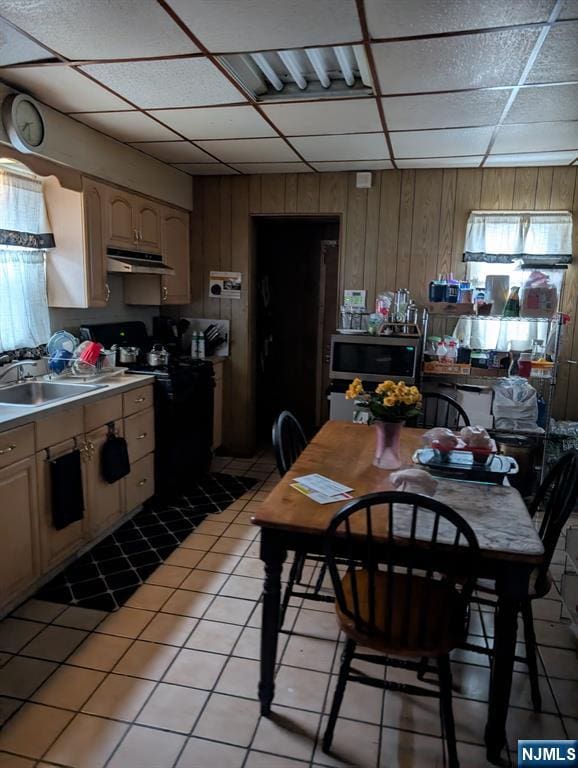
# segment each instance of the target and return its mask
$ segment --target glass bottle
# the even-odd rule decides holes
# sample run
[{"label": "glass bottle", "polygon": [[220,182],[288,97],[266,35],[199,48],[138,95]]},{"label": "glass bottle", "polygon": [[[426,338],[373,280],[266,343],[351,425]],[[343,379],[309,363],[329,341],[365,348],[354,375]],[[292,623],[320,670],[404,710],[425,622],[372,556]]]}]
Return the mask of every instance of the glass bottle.
[{"label": "glass bottle", "polygon": [[510,290],[504,309],[503,317],[520,317],[520,311],[519,286],[513,286]]}]

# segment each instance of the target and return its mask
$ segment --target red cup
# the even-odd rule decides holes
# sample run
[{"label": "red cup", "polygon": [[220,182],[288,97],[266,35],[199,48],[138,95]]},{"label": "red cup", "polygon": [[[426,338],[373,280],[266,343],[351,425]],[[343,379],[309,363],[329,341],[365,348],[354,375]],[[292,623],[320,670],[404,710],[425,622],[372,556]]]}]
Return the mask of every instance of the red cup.
[{"label": "red cup", "polygon": [[101,350],[104,348],[100,343],[96,342],[88,342],[82,351],[79,358],[82,361],[88,364],[95,366],[99,358]]},{"label": "red cup", "polygon": [[530,378],[531,372],[532,364],[530,360],[518,360],[518,369],[520,377]]}]

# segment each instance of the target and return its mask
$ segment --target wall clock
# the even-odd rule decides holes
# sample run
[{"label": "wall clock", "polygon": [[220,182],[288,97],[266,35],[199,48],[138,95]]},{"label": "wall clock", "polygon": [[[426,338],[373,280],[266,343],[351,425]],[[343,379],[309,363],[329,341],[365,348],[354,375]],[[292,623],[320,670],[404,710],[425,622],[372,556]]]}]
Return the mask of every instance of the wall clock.
[{"label": "wall clock", "polygon": [[38,152],[42,146],[45,138],[45,123],[39,108],[31,98],[23,94],[11,94],[4,101],[2,105],[2,118],[5,129],[13,146],[18,150],[25,153]]}]

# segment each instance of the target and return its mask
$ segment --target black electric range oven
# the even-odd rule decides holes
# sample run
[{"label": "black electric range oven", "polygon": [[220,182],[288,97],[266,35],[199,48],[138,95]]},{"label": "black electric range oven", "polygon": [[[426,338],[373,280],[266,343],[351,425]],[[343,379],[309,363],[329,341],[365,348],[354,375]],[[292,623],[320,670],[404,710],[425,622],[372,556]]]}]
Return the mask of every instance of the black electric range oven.
[{"label": "black electric range oven", "polygon": [[115,344],[138,347],[141,351],[137,362],[126,366],[128,374],[146,374],[154,376],[155,434],[155,483],[157,496],[168,497],[185,492],[192,484],[209,471],[212,456],[214,380],[212,363],[180,355],[172,355],[166,367],[151,367],[146,362],[146,354],[155,340],[149,337],[144,323],[136,321],[86,325],[80,328],[80,337],[100,342],[108,349]]}]

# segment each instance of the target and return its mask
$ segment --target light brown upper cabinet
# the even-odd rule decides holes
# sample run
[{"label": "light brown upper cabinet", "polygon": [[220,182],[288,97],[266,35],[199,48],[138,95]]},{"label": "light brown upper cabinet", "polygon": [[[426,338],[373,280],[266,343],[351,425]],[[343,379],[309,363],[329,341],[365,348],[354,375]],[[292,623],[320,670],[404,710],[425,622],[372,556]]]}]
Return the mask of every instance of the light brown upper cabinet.
[{"label": "light brown upper cabinet", "polygon": [[161,225],[163,262],[174,270],[173,274],[160,277],[155,275],[138,274],[125,277],[124,292],[124,300],[126,304],[145,305],[171,305],[188,304],[190,300],[190,247],[189,214],[179,209],[163,206],[162,210]]},{"label": "light brown upper cabinet", "polygon": [[148,252],[161,252],[161,206],[151,201],[140,198],[135,198],[135,225],[137,237],[137,244],[139,249]]},{"label": "light brown upper cabinet", "polygon": [[43,185],[46,204],[56,245],[47,253],[46,264],[48,303],[50,307],[64,307],[81,308],[106,306],[110,293],[107,281],[105,229],[107,186],[83,177],[81,191],[64,188],[54,176],[45,180]]},{"label": "light brown upper cabinet", "polygon": [[189,215],[176,209],[164,208],[162,217],[163,237],[163,261],[174,270],[174,274],[169,276],[163,276],[161,280],[161,302],[167,304],[186,304],[190,302],[190,254]]},{"label": "light brown upper cabinet", "polygon": [[127,250],[138,250],[161,253],[161,206],[154,202],[115,188],[107,188],[107,212],[106,245]]},{"label": "light brown upper cabinet", "polygon": [[132,250],[136,247],[138,242],[134,211],[134,198],[130,193],[113,188],[106,187],[106,244],[121,249]]}]

